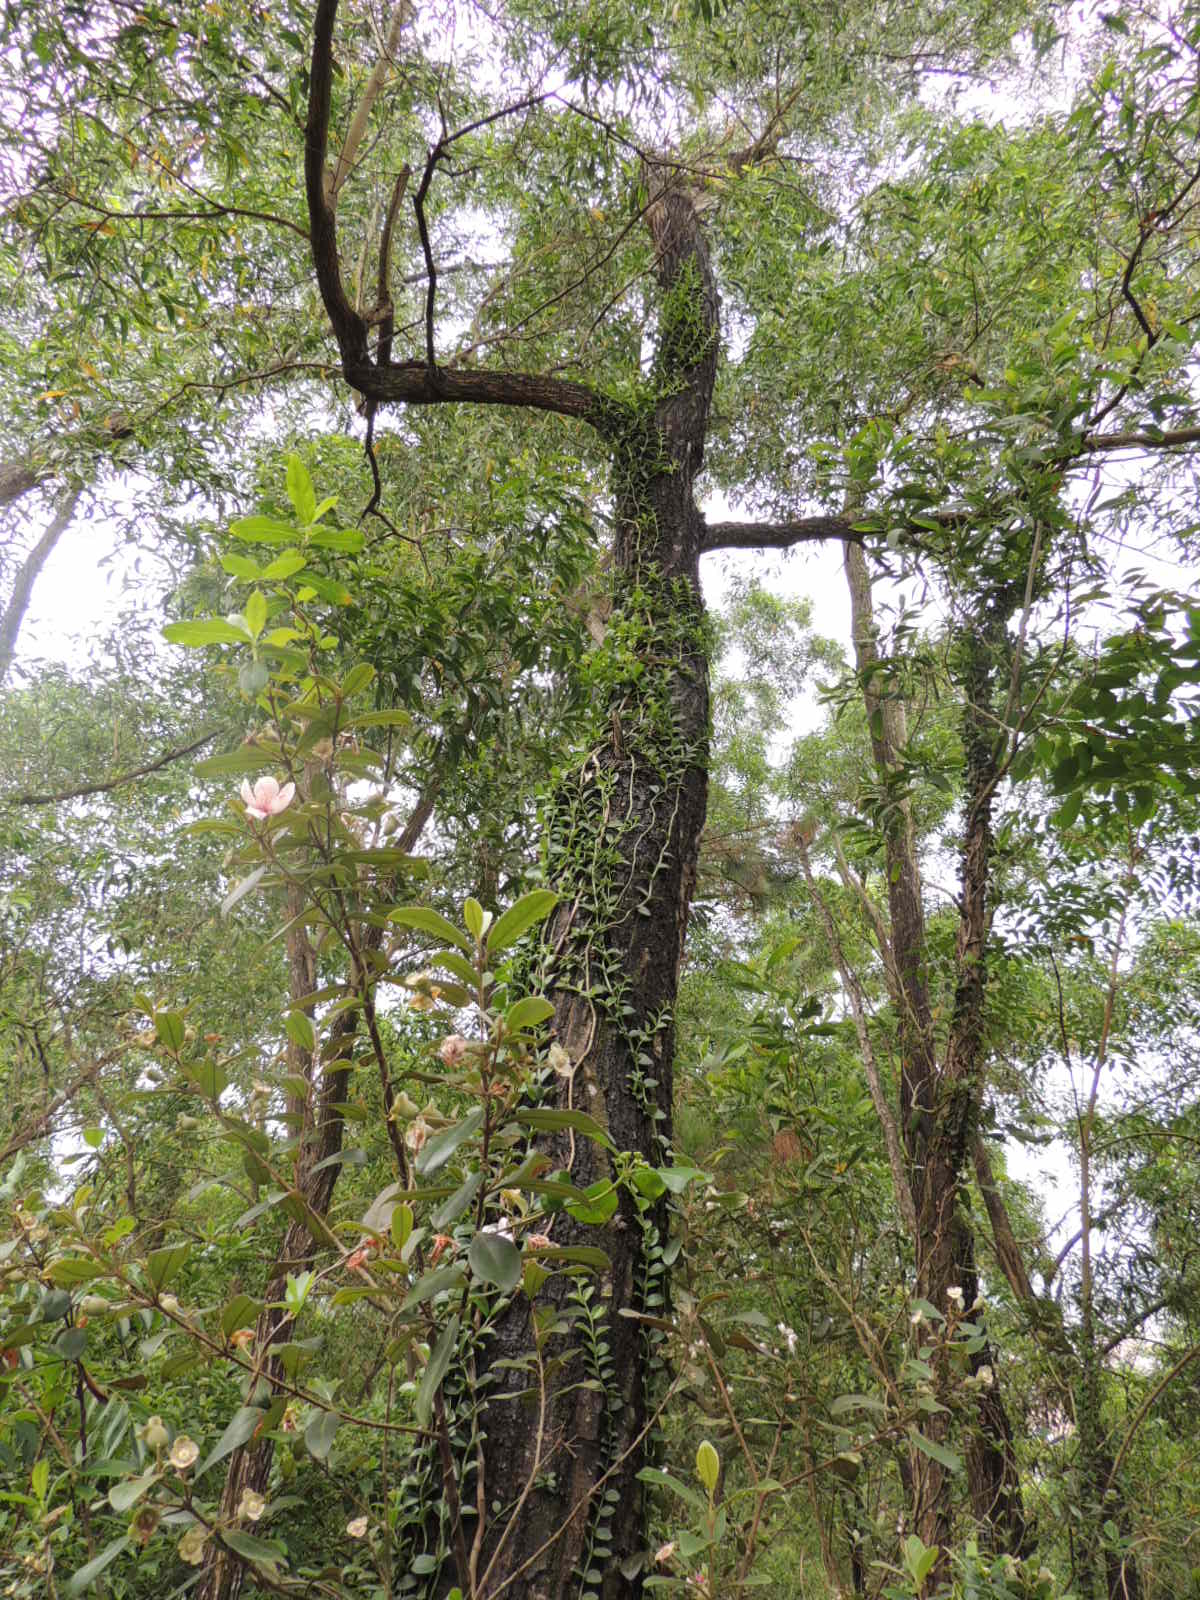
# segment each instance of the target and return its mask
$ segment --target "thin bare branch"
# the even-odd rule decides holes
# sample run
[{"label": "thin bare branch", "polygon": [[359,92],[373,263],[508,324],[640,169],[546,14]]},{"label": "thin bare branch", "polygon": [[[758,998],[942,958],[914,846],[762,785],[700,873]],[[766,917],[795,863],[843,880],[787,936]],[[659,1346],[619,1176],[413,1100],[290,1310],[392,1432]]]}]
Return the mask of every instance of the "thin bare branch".
[{"label": "thin bare branch", "polygon": [[0,805],[21,806],[54,804],[110,791],[158,770],[198,750],[215,738],[221,729],[215,727],[208,730],[186,745],[171,750],[150,762],[112,778],[57,792],[27,793],[0,797]]}]

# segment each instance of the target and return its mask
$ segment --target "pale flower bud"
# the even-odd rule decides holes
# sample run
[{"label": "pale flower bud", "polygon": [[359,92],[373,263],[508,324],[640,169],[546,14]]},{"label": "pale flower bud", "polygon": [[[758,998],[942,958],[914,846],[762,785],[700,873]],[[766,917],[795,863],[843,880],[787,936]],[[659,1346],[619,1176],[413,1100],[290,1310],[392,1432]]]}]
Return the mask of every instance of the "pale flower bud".
[{"label": "pale flower bud", "polygon": [[156,1506],[143,1506],[137,1512],[131,1522],[131,1533],[136,1542],[144,1548],[152,1537],[159,1525],[161,1514]]},{"label": "pale flower bud", "polygon": [[346,1530],[347,1535],[354,1539],[360,1539],[366,1536],[368,1525],[368,1517],[360,1516],[347,1523]]},{"label": "pale flower bud", "polygon": [[947,1299],[956,1310],[962,1310],[964,1303],[964,1292],[960,1286],[951,1286],[946,1289]]},{"label": "pale flower bud", "polygon": [[174,1294],[168,1293],[159,1296],[159,1305],[164,1312],[174,1315],[179,1313],[180,1309],[180,1304],[177,1298]]},{"label": "pale flower bud", "polygon": [[252,1522],[257,1522],[263,1515],[266,1505],[266,1500],[261,1494],[249,1489],[244,1489],[236,1513],[239,1519],[244,1518]]},{"label": "pale flower bud", "polygon": [[557,1043],[550,1046],[547,1056],[547,1061],[552,1070],[560,1077],[570,1079],[575,1071],[566,1048]]},{"label": "pale flower bud", "polygon": [[430,1129],[423,1117],[419,1116],[410,1123],[405,1133],[405,1143],[411,1154],[417,1156],[428,1140]]},{"label": "pale flower bud", "polygon": [[148,1449],[159,1451],[166,1447],[169,1441],[169,1434],[160,1416],[152,1415],[139,1431],[139,1436]]},{"label": "pale flower bud", "polygon": [[654,1559],[656,1565],[664,1565],[671,1560],[677,1548],[676,1541],[670,1541],[661,1545],[655,1554]]}]

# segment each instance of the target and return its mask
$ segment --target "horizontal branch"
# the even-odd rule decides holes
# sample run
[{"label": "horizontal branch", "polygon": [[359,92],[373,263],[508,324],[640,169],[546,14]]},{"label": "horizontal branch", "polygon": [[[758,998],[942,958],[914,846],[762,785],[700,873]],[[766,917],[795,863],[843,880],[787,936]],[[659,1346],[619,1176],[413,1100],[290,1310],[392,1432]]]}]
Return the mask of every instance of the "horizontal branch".
[{"label": "horizontal branch", "polygon": [[523,407],[550,412],[586,422],[607,436],[632,418],[631,410],[582,384],[559,378],[500,370],[460,369],[439,367],[432,371],[424,360],[377,366],[369,361],[357,366],[344,365],[345,379],[370,402],[422,405],[465,403]]},{"label": "horizontal branch", "polygon": [[1081,448],[1085,452],[1113,451],[1132,448],[1157,449],[1188,444],[1200,443],[1200,427],[1190,427],[1172,430],[1134,430],[1108,434],[1084,435]]},{"label": "horizontal branch", "polygon": [[132,436],[133,428],[129,417],[124,412],[115,412],[96,424],[88,425],[74,433],[53,433],[29,447],[25,455],[0,461],[0,509],[5,508],[41,485],[65,474],[64,463],[68,462],[84,443],[101,450]]},{"label": "horizontal branch", "polygon": [[843,542],[861,542],[864,535],[844,517],[823,515],[775,522],[754,523],[729,521],[708,524],[701,543],[701,553],[709,553],[724,549],[755,549],[768,548],[789,549],[798,544],[839,540]]},{"label": "horizontal branch", "polygon": [[16,501],[35,488],[51,474],[48,467],[39,468],[30,464],[28,460],[0,462],[0,507],[4,507]]},{"label": "horizontal branch", "polygon": [[169,751],[151,762],[113,778],[54,793],[26,793],[11,795],[0,795],[0,805],[23,806],[52,804],[110,791],[156,771],[192,753],[213,740],[221,729],[213,727],[188,744]]}]

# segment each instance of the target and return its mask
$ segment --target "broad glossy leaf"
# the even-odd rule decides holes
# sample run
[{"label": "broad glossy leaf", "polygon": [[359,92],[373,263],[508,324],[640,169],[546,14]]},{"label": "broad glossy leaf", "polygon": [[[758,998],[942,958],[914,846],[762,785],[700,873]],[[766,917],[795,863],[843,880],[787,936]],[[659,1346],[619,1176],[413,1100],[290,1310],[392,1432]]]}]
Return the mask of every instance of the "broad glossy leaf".
[{"label": "broad glossy leaf", "polygon": [[250,1440],[266,1417],[266,1411],[257,1407],[243,1406],[235,1411],[213,1450],[197,1469],[195,1475],[197,1480],[214,1465]]},{"label": "broad glossy leaf", "polygon": [[435,1172],[448,1161],[458,1148],[482,1128],[485,1113],[481,1107],[475,1107],[461,1122],[446,1129],[427,1141],[414,1162],[415,1171],[422,1176]]},{"label": "broad glossy leaf", "polygon": [[250,636],[247,630],[224,619],[214,619],[185,621],[165,625],[162,631],[168,642],[188,647],[199,647],[224,644],[247,645]]},{"label": "broad glossy leaf", "polygon": [[522,1268],[521,1252],[512,1241],[497,1232],[480,1231],[473,1239],[468,1251],[468,1260],[472,1271],[477,1278],[497,1286],[505,1292],[510,1292],[520,1283]]},{"label": "broad glossy leaf", "polygon": [[489,952],[498,952],[506,948],[536,923],[544,920],[557,903],[560,896],[549,890],[535,890],[519,899],[516,903],[500,916],[489,931],[487,944]]},{"label": "broad glossy leaf", "polygon": [[608,1134],[601,1124],[588,1114],[581,1111],[534,1108],[515,1112],[516,1120],[524,1126],[537,1131],[549,1131],[572,1130],[582,1134],[610,1150],[614,1147]]},{"label": "broad glossy leaf", "polygon": [[470,955],[472,947],[466,936],[444,917],[430,908],[418,906],[394,908],[388,915],[391,921],[418,931],[433,934],[441,941],[452,943]]}]

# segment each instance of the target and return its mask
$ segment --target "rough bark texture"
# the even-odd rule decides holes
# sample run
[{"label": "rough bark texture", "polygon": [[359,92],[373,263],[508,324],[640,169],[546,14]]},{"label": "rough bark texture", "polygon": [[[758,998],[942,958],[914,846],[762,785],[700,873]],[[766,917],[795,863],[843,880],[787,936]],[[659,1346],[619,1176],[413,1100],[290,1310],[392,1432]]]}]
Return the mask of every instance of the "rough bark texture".
[{"label": "rough bark texture", "polygon": [[[614,632],[630,641],[606,709],[604,732],[555,808],[549,839],[549,875],[564,899],[548,934],[547,992],[556,1002],[556,1030],[576,1069],[559,1099],[598,1118],[619,1148],[661,1165],[670,1128],[675,995],[706,800],[708,685],[697,567],[703,524],[692,495],[701,460],[715,366],[717,302],[697,216],[685,192],[667,189],[649,210],[662,297],[653,412],[615,460]],[[484,1412],[483,1495],[489,1518],[472,1593],[549,1600],[574,1592],[588,1569],[603,1575],[581,1586],[611,1599],[640,1594],[640,1576],[622,1576],[622,1566],[643,1549],[640,1468],[644,1465],[651,1356],[644,1327],[621,1312],[641,1309],[666,1276],[656,1256],[662,1217],[642,1214],[626,1193],[608,1225],[556,1227],[555,1241],[600,1244],[613,1262],[591,1303],[608,1355],[596,1371],[579,1319],[545,1351],[556,1366],[540,1376],[533,1361],[533,1319],[554,1302],[572,1312],[570,1283],[556,1277],[533,1305],[519,1297],[496,1330],[486,1360],[522,1363],[523,1380],[502,1367],[508,1390],[531,1389],[533,1400],[492,1401]],[[548,1151],[582,1187],[612,1173],[610,1158],[596,1143],[559,1137]]]},{"label": "rough bark texture", "polygon": [[[432,150],[413,201],[427,264],[426,360],[392,362],[388,338],[371,355],[368,322],[351,306],[342,278],[333,187],[327,168],[336,0],[318,0],[314,21],[305,171],[314,269],[347,380],[369,403],[529,406],[588,422],[611,449],[615,531],[612,560],[613,608],[599,658],[591,749],[553,799],[547,829],[548,878],[563,899],[548,929],[541,986],[555,1004],[555,1027],[575,1069],[558,1087],[559,1103],[588,1112],[606,1127],[615,1147],[661,1165],[669,1142],[675,994],[706,801],[709,673],[697,568],[706,532],[692,489],[703,454],[719,342],[717,296],[696,207],[674,166],[644,173],[659,292],[658,345],[649,391],[641,401],[613,401],[583,385],[537,374],[440,368],[434,346],[436,271],[422,209],[435,166],[457,135],[445,133]],[[424,1518],[427,1549],[454,1551],[427,1591],[442,1597],[457,1584],[469,1599],[554,1600],[573,1592],[639,1596],[644,1515],[637,1474],[645,1459],[653,1350],[634,1313],[665,1293],[661,1211],[642,1207],[624,1190],[615,1217],[598,1227],[555,1216],[553,1242],[600,1245],[612,1265],[597,1283],[554,1274],[532,1302],[519,1293],[485,1330],[465,1360],[472,1381],[448,1380],[434,1415],[432,1471],[444,1497],[449,1527],[438,1530],[435,1504]],[[539,1146],[581,1186],[612,1176],[611,1157],[595,1142],[562,1134]]]}]

